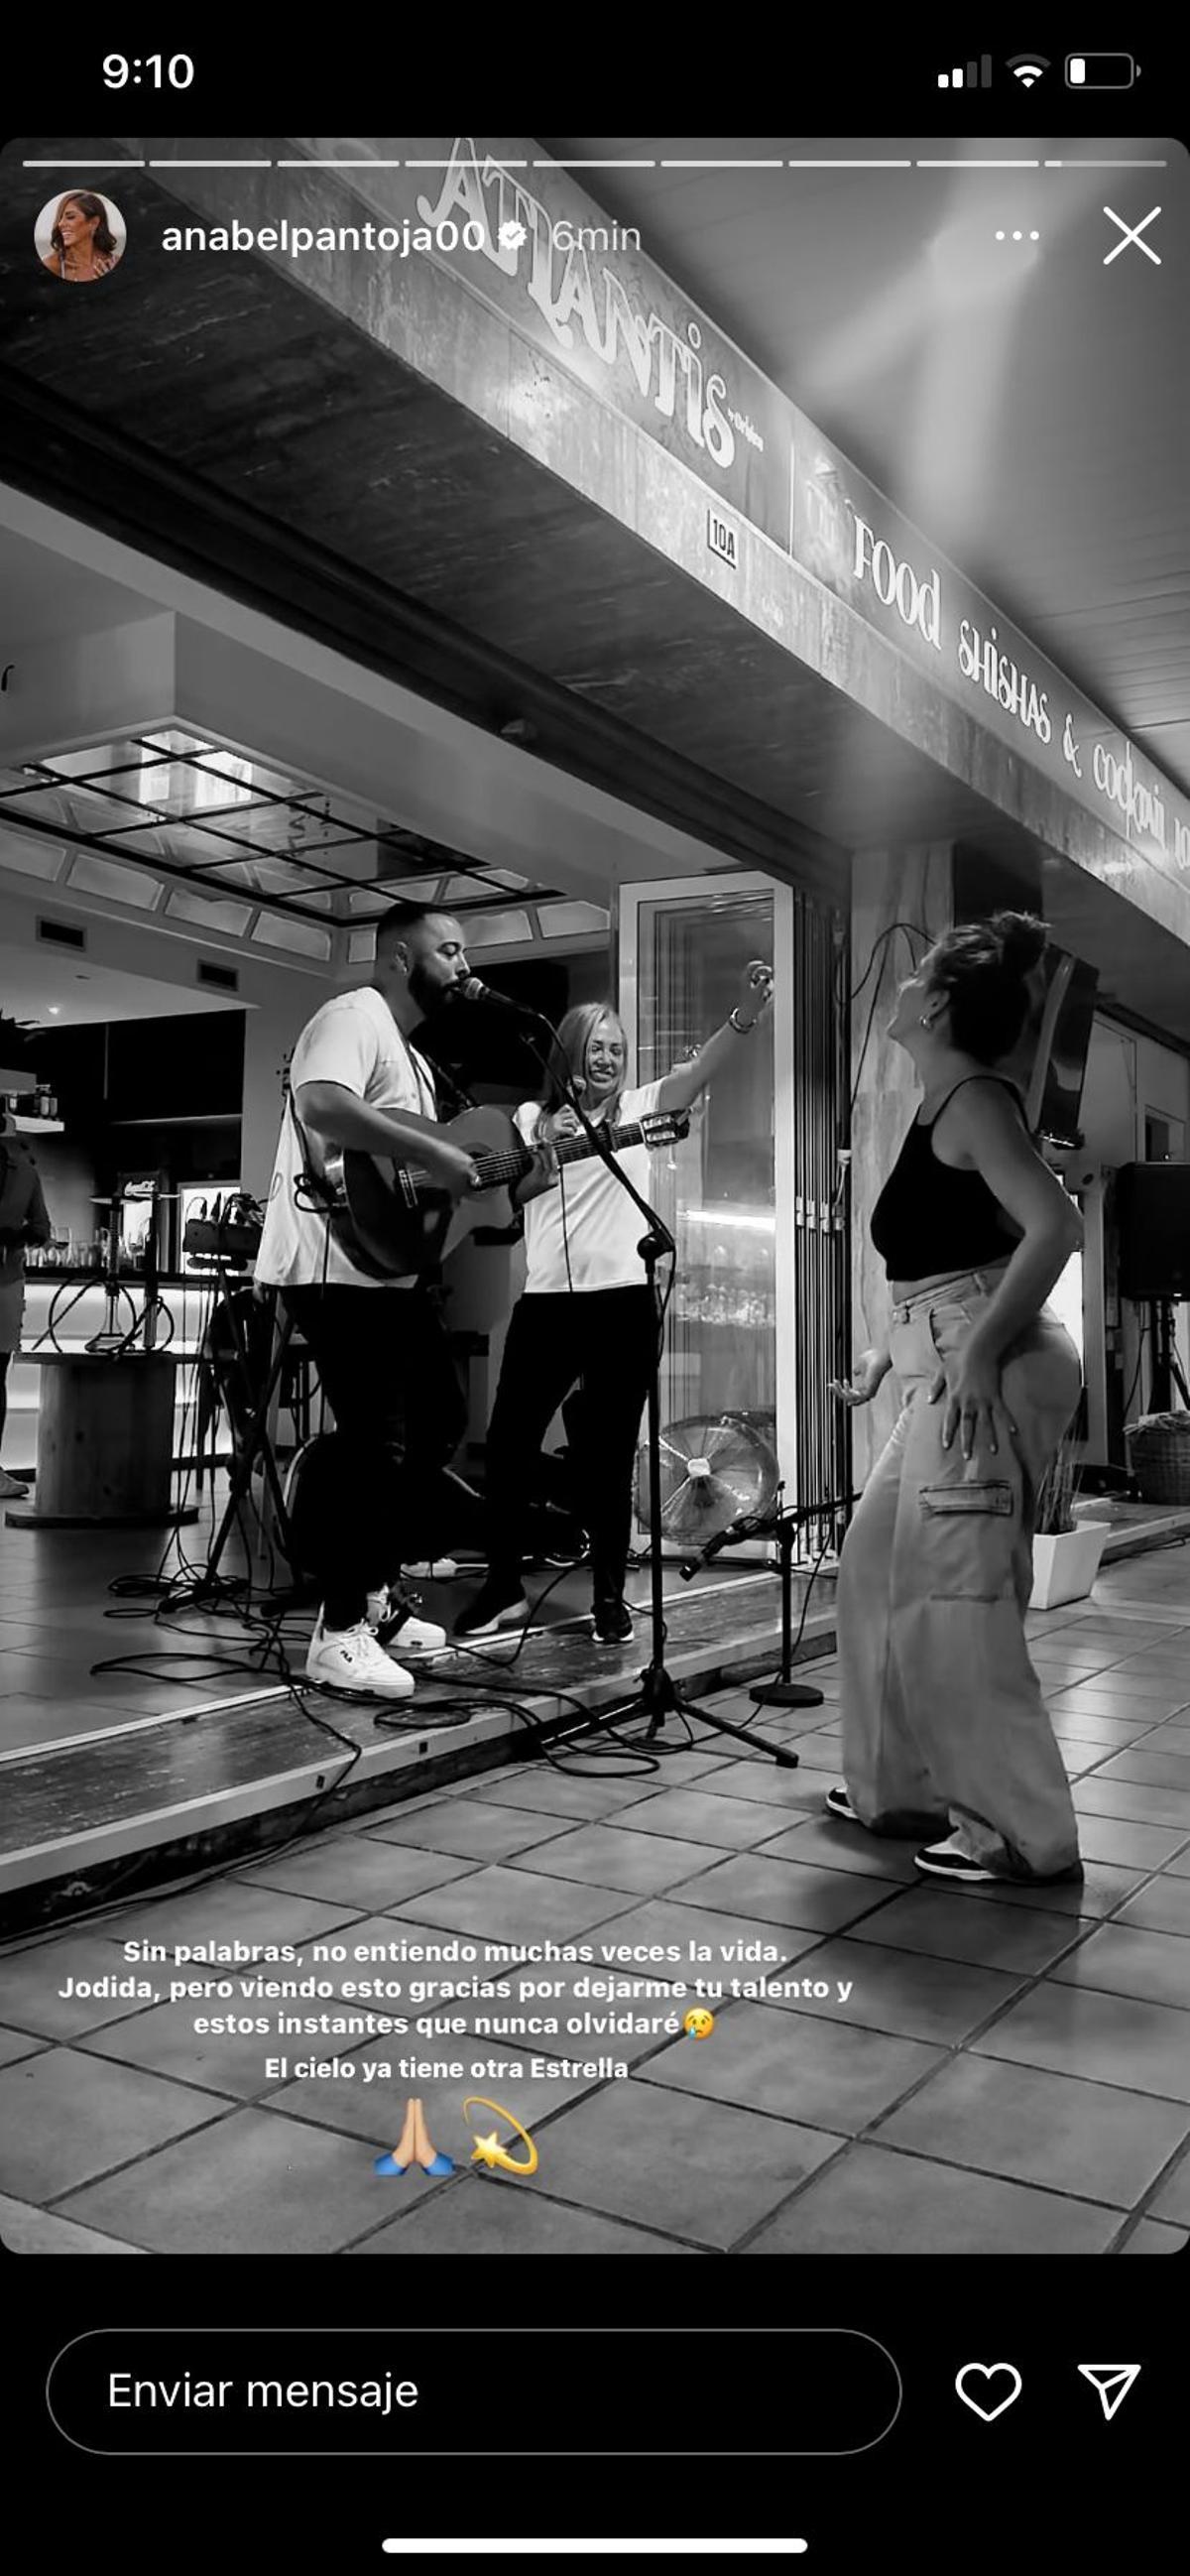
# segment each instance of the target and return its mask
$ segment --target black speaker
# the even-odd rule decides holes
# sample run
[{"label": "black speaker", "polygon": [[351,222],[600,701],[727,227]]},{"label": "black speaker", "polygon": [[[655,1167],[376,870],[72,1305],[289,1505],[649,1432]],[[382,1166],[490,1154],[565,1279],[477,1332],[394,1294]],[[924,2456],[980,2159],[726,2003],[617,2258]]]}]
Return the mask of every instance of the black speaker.
[{"label": "black speaker", "polygon": [[1161,1164],[1125,1165],[1117,1174],[1115,1204],[1119,1251],[1118,1274],[1120,1294],[1138,1302],[1190,1299],[1190,1164]]}]

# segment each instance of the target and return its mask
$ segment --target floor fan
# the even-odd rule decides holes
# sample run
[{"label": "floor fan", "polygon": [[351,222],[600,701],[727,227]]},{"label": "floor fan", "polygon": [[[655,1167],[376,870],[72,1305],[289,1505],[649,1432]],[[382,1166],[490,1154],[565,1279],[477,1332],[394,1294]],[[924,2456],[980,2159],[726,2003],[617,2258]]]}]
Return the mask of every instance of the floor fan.
[{"label": "floor fan", "polygon": [[[782,1598],[782,1656],[780,1673],[773,1682],[752,1689],[754,1703],[791,1708],[822,1705],[824,1695],[812,1686],[793,1682],[791,1613],[792,1553],[798,1514],[781,1512],[778,1501],[782,1486],[778,1456],[747,1415],[727,1412],[711,1417],[695,1417],[672,1424],[660,1436],[660,1523],[663,1533],[696,1561],[683,1564],[683,1574],[689,1577],[727,1542],[775,1532],[780,1549]],[[638,1468],[641,1518],[649,1516],[648,1452],[641,1453]]]},{"label": "floor fan", "polygon": [[[701,1555],[731,1531],[746,1535],[740,1524],[755,1523],[758,1531],[770,1525],[781,1476],[777,1455],[744,1414],[725,1412],[714,1416],[689,1418],[669,1425],[660,1435],[660,1522],[664,1536],[684,1556]],[[648,1455],[643,1449],[638,1460],[639,1517],[646,1523],[651,1515]]]}]

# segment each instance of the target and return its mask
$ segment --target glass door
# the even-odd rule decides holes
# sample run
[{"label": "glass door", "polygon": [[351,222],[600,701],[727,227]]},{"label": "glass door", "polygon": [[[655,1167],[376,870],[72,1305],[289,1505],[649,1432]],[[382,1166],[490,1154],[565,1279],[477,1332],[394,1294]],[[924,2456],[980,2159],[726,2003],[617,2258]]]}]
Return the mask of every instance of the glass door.
[{"label": "glass door", "polygon": [[739,1000],[748,961],[759,958],[775,967],[774,1008],[754,1036],[742,1037],[692,1115],[690,1135],[652,1160],[653,1197],[677,1244],[676,1276],[668,1315],[661,1383],[661,1429],[738,1416],[776,1451],[788,1504],[814,1505],[847,1492],[846,1424],[826,1389],[848,1366],[843,1198],[847,1105],[839,992],[842,925],[798,892],[763,875],[733,873],[622,888],[620,915],[620,1007],[635,1055],[631,1081],[657,1080],[703,1045]]},{"label": "glass door", "polygon": [[[771,1013],[752,1038],[744,1038],[692,1115],[690,1135],[652,1163],[656,1202],[677,1243],[677,1269],[669,1314],[661,1390],[662,1428],[696,1418],[742,1412],[775,1448],[777,1437],[775,1270],[774,1026]],[[746,966],[753,957],[773,962],[775,888],[771,884],[726,892],[703,881],[698,885],[635,890],[635,991],[627,994],[633,965],[627,938],[622,947],[626,1024],[635,1043],[637,1083],[658,1079],[698,1049],[737,1003]]]}]

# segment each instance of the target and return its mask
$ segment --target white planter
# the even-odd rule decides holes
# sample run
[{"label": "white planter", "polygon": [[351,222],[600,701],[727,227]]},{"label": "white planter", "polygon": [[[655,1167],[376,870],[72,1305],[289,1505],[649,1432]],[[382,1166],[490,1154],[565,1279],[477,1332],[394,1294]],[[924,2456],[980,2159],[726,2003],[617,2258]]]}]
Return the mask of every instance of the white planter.
[{"label": "white planter", "polygon": [[1084,1522],[1071,1532],[1036,1535],[1033,1542],[1033,1583],[1030,1608],[1044,1610],[1085,1598],[1090,1594],[1098,1572],[1103,1549],[1112,1529],[1109,1523]]}]

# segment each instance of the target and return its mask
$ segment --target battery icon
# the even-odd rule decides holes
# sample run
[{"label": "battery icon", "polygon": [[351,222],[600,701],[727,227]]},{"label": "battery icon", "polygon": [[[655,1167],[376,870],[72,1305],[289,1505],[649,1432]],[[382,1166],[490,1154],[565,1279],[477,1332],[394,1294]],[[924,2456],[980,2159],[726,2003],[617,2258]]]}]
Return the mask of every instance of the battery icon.
[{"label": "battery icon", "polygon": [[1131,55],[1119,53],[1074,54],[1066,58],[1066,83],[1069,87],[1102,90],[1122,90],[1132,87],[1137,76],[1137,67]]}]

